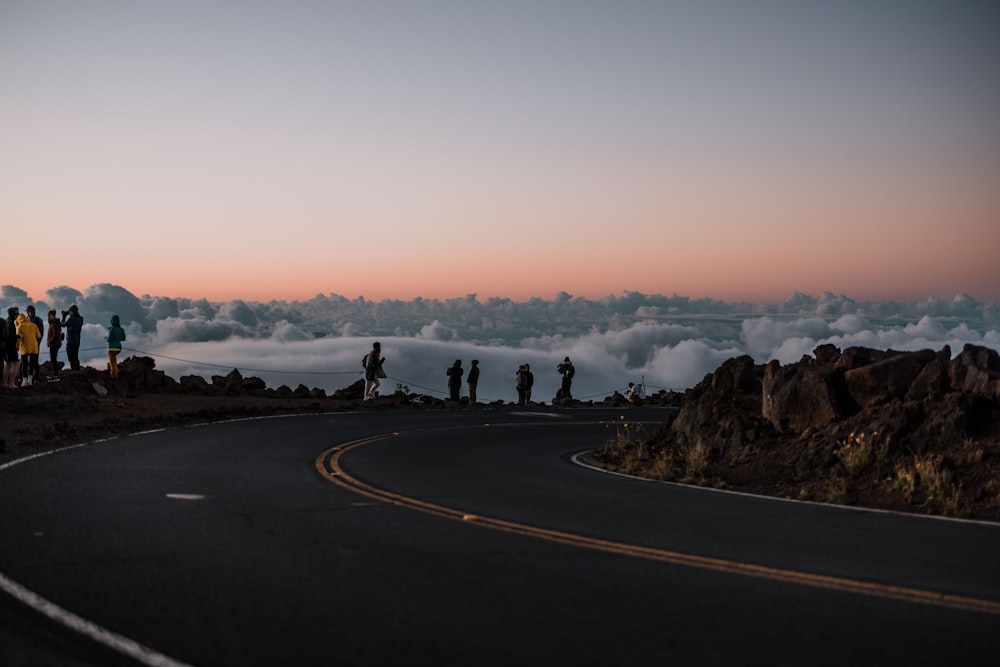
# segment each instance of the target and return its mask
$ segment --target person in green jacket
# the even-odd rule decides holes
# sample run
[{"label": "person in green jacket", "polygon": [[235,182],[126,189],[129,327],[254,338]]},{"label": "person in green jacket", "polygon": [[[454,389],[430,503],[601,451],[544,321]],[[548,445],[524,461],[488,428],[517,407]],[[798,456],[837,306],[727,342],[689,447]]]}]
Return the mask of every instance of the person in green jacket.
[{"label": "person in green jacket", "polygon": [[111,325],[108,330],[108,334],[106,337],[109,362],[109,372],[111,378],[118,378],[118,368],[117,357],[122,348],[122,342],[127,338],[124,330],[120,324],[120,319],[118,315],[113,315],[111,319]]}]

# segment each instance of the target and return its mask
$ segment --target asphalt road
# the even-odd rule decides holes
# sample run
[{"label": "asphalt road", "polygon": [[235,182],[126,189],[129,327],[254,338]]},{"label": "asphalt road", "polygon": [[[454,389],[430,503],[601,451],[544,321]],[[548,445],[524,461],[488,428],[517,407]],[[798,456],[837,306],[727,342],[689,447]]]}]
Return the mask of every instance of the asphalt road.
[{"label": "asphalt road", "polygon": [[[259,419],[148,433],[67,450],[0,469],[0,624],[0,665],[609,665],[618,664],[901,665],[995,665],[1000,654],[1000,527],[781,501],[630,479],[576,465],[572,457],[606,442],[622,412],[598,410],[380,412]],[[663,411],[629,409],[628,423],[662,420]]]}]

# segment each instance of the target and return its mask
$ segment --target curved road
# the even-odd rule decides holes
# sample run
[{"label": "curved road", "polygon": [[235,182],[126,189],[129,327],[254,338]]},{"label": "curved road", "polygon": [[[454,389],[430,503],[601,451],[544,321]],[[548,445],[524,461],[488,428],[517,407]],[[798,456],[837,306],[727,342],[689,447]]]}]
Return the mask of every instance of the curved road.
[{"label": "curved road", "polygon": [[[605,443],[623,412],[601,410],[372,412],[258,419],[139,434],[0,466],[0,613],[0,665],[469,665],[750,664],[773,665],[995,665],[1000,646],[1000,527],[782,501],[629,479],[573,464],[574,455]],[[630,408],[628,423],[660,421],[663,411]]]}]

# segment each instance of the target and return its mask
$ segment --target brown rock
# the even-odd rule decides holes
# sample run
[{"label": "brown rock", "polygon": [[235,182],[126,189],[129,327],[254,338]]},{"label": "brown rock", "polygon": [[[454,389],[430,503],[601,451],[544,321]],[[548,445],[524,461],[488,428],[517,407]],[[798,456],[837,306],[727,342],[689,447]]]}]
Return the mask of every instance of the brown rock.
[{"label": "brown rock", "polygon": [[899,353],[876,362],[844,371],[844,380],[848,392],[853,400],[863,408],[869,407],[904,397],[925,366],[937,360],[937,355],[930,349],[911,353]]},{"label": "brown rock", "polygon": [[843,377],[840,371],[830,365],[814,366],[802,362],[782,368],[776,360],[766,365],[762,387],[762,416],[780,430],[800,432],[812,428],[820,428],[836,420],[855,413],[858,409],[843,386]]},{"label": "brown rock", "polygon": [[966,344],[961,352],[952,362],[950,372],[952,390],[969,393],[993,400],[1000,400],[1000,355],[994,350],[984,347]]}]

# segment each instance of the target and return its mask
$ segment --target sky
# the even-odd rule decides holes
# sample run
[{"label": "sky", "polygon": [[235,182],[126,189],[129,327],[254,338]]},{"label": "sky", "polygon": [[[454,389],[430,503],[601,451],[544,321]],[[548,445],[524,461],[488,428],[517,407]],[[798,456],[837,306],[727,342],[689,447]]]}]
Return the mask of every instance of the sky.
[{"label": "sky", "polygon": [[921,300],[966,294],[981,301],[1000,301],[1000,76],[1000,11],[995,3],[971,0],[560,1],[175,1],[168,2],[0,0],[0,216],[5,232],[0,280],[40,299],[50,288],[119,285],[134,294],[216,301],[306,300],[324,293],[371,299],[554,298],[562,292],[592,300],[633,291],[735,301],[778,303],[794,294],[845,294],[857,299]]}]

